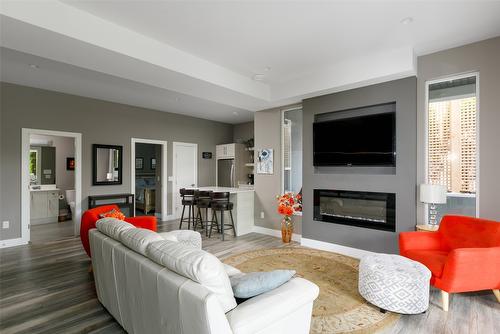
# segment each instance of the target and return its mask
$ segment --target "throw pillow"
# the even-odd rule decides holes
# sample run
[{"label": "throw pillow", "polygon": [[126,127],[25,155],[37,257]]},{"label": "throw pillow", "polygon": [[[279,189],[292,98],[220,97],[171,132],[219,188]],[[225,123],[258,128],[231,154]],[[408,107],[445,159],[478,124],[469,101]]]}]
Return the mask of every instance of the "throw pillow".
[{"label": "throw pillow", "polygon": [[150,259],[176,273],[202,285],[215,294],[224,312],[227,312],[237,306],[231,287],[230,281],[224,269],[223,265],[217,257],[203,250],[186,246],[178,242],[173,242],[169,240],[164,240],[151,243],[147,249],[147,255]]},{"label": "throw pillow", "polygon": [[295,275],[296,271],[292,270],[276,270],[268,272],[255,272],[244,274],[230,276],[231,285],[233,290],[234,296],[238,298],[250,298],[272,290],[287,282]]},{"label": "throw pillow", "polygon": [[125,219],[125,215],[120,211],[115,209],[111,209],[113,210],[100,214],[100,218],[115,218],[119,220],[123,220]]}]

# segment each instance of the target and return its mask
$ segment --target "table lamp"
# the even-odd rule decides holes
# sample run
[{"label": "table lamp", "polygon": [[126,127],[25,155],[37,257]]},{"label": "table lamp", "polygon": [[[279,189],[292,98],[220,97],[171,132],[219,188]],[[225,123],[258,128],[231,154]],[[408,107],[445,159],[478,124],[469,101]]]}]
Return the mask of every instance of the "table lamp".
[{"label": "table lamp", "polygon": [[436,218],[437,211],[436,210],[436,204],[445,204],[447,199],[447,187],[442,185],[428,184],[420,184],[420,200],[422,203],[426,203],[430,205],[429,208],[429,225],[437,225]]}]

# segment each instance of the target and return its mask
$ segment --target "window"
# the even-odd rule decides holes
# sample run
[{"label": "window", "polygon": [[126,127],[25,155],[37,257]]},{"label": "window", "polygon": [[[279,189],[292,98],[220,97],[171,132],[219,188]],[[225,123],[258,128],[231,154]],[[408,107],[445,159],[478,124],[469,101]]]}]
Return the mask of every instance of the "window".
[{"label": "window", "polygon": [[302,191],[302,112],[301,108],[294,108],[292,109],[284,110],[282,113],[282,125],[281,129],[282,137],[282,174],[283,178],[282,187],[283,192],[291,192],[298,193]]},{"label": "window", "polygon": [[451,213],[475,216],[476,212],[477,158],[478,154],[477,145],[477,97],[476,76],[469,76],[450,80],[428,83],[427,146],[427,183],[445,185],[447,189],[447,204],[437,205],[437,220],[439,221],[444,214]]},{"label": "window", "polygon": [[30,180],[30,184],[37,184],[38,178],[38,150],[36,149],[30,149],[29,156],[29,168]]}]

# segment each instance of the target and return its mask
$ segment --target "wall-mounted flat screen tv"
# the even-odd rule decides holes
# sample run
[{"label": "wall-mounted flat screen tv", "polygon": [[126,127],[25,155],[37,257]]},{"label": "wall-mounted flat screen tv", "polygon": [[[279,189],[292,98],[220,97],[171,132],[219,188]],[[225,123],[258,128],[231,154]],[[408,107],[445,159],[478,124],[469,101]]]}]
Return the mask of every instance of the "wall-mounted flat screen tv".
[{"label": "wall-mounted flat screen tv", "polygon": [[396,132],[395,128],[396,116],[395,112],[387,112],[378,114],[316,122],[313,125],[313,138],[314,166],[396,166]]}]

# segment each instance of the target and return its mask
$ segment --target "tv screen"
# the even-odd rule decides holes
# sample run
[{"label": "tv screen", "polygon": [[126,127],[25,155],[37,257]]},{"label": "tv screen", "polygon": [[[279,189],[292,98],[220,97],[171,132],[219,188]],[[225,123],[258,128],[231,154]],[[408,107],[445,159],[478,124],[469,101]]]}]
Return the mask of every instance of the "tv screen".
[{"label": "tv screen", "polygon": [[314,166],[395,166],[396,153],[395,136],[395,112],[377,114],[319,122],[313,123],[313,138]]}]

